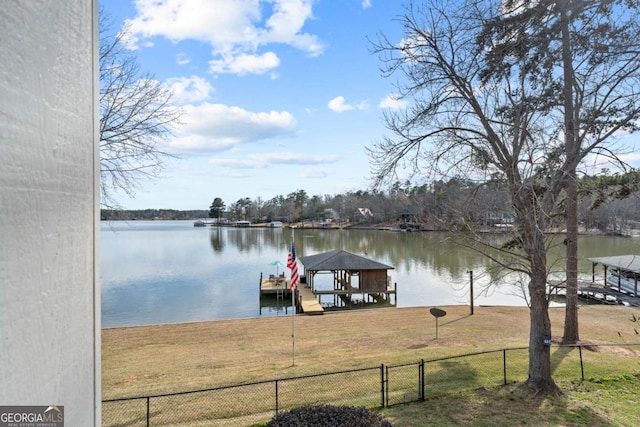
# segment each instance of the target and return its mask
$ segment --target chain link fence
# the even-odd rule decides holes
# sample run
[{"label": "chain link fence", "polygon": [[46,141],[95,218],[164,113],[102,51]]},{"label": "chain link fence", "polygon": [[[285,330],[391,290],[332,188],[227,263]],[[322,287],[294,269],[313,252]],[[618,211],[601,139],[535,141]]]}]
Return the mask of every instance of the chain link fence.
[{"label": "chain link fence", "polygon": [[[472,353],[405,364],[389,365],[256,382],[187,392],[129,398],[104,400],[102,404],[102,425],[110,427],[123,426],[246,426],[266,421],[279,411],[310,404],[330,404],[378,408],[423,400],[465,390],[496,386],[525,381],[528,376],[528,348],[513,348],[500,350]],[[580,379],[640,373],[639,344],[609,346],[597,345],[555,346],[551,356],[551,367],[554,378]],[[607,347],[615,348],[618,355],[635,357],[638,363],[621,365],[612,362],[611,353],[606,351]]]}]

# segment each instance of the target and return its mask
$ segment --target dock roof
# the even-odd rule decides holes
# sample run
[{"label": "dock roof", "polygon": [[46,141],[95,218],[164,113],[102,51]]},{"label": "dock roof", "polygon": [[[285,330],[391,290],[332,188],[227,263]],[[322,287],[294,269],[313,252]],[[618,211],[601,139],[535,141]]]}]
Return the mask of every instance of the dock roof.
[{"label": "dock roof", "polygon": [[321,271],[344,270],[382,270],[395,269],[393,267],[347,251],[341,250],[333,250],[331,251],[299,258],[300,262],[304,265],[306,271]]},{"label": "dock roof", "polygon": [[621,255],[619,256],[600,257],[594,258],[588,258],[588,260],[594,264],[602,264],[609,267],[619,268],[619,269],[636,273],[640,273],[640,255]]}]

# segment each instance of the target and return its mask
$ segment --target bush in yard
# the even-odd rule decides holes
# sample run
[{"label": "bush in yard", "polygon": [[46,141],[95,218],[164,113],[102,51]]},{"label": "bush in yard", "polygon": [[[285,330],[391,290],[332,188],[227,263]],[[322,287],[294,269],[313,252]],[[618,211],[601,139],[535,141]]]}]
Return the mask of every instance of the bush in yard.
[{"label": "bush in yard", "polygon": [[301,426],[308,427],[393,427],[393,424],[380,415],[364,408],[358,407],[323,405],[306,405],[288,411],[282,412],[273,417],[271,421],[267,424],[267,427],[297,427]]}]

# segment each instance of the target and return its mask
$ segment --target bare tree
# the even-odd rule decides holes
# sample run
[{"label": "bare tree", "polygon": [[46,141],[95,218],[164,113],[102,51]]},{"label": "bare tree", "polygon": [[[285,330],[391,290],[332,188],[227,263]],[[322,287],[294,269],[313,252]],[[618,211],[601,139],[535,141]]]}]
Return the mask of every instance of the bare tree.
[{"label": "bare tree", "polygon": [[[558,110],[558,122],[564,142],[564,151],[557,160],[564,162],[565,183],[564,190],[567,244],[566,277],[567,300],[563,343],[576,343],[579,338],[577,307],[577,264],[578,254],[577,235],[578,223],[577,200],[577,167],[587,154],[605,149],[604,143],[618,132],[636,130],[640,111],[640,30],[637,18],[640,7],[639,3],[622,0],[543,0],[536,2],[505,0],[502,7],[507,13],[494,20],[489,28],[501,41],[498,46],[496,68],[501,69],[501,63],[515,57],[542,72],[553,75],[545,108]],[[624,168],[624,164],[608,149],[605,154]]]},{"label": "bare tree", "polygon": [[[414,102],[405,112],[389,112],[384,119],[396,138],[383,140],[370,150],[378,183],[393,177],[397,168],[407,166],[418,172],[441,176],[453,172],[482,180],[495,175],[507,183],[517,225],[510,244],[502,246],[500,255],[491,255],[495,262],[527,274],[530,305],[529,374],[527,383],[537,390],[556,390],[550,371],[550,351],[542,338],[551,336],[548,309],[546,254],[550,244],[544,233],[556,217],[569,215],[564,203],[577,198],[569,183],[575,183],[575,168],[591,153],[603,153],[615,159],[611,147],[605,145],[617,131],[635,130],[638,108],[637,27],[632,15],[617,29],[615,12],[623,9],[623,1],[591,2],[534,2],[542,8],[533,14],[528,2],[506,1],[464,0],[450,3],[432,2],[427,6],[409,5],[405,14],[398,19],[404,30],[404,40],[397,46],[382,37],[375,48],[383,57],[388,75],[401,74],[401,96]],[[586,43],[592,36],[598,41],[593,44]]]},{"label": "bare tree", "polygon": [[382,37],[375,48],[385,62],[384,72],[389,75],[400,72],[404,79],[400,87],[402,97],[413,101],[406,111],[388,113],[385,118],[388,128],[394,132],[395,139],[387,138],[370,149],[376,179],[378,183],[394,176],[398,167],[410,166],[415,172],[445,175],[453,171],[469,176],[501,176],[507,184],[518,227],[506,262],[495,256],[496,261],[527,274],[530,279],[528,287],[530,300],[529,384],[537,390],[557,390],[551,375],[550,348],[543,343],[543,337],[551,335],[546,288],[547,276],[545,229],[546,221],[556,205],[560,184],[548,174],[540,172],[538,165],[555,148],[548,142],[554,140],[553,135],[546,134],[545,115],[532,105],[540,97],[529,84],[530,77],[524,68],[512,73],[497,73],[483,77],[483,72],[489,68],[483,46],[478,42],[489,19],[500,12],[489,5],[471,2],[450,2],[443,5],[434,3],[428,7],[408,6],[405,14],[399,20],[404,30],[404,40],[397,46]]},{"label": "bare tree", "polygon": [[106,207],[113,207],[116,203],[113,196],[116,191],[123,191],[132,197],[140,179],[157,176],[164,167],[164,159],[177,156],[160,149],[160,142],[172,136],[173,126],[179,122],[181,110],[172,104],[172,91],[154,79],[153,75],[141,73],[135,54],[126,48],[125,42],[128,35],[128,27],[123,28],[120,32],[114,33],[112,21],[100,10],[99,67],[100,91],[99,95],[100,123],[101,204]]}]

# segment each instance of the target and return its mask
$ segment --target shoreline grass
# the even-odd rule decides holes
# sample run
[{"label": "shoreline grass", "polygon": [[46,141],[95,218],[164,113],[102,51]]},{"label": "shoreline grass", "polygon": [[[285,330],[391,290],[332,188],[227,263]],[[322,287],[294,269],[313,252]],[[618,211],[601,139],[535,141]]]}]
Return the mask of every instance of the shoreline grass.
[{"label": "shoreline grass", "polygon": [[[435,322],[427,307],[385,308],[328,313],[321,316],[295,316],[295,365],[293,365],[292,320],[289,316],[106,329],[102,330],[102,399],[108,399],[187,391],[257,381],[389,364],[397,364],[480,351],[528,346],[529,314],[527,307],[475,307],[475,315],[469,315],[469,306],[447,306],[447,317],[440,318],[437,340],[435,336]],[[630,343],[640,343],[640,336],[634,332],[640,326],[630,320],[639,312],[631,307],[587,305],[579,308],[580,333],[582,341],[598,344],[615,344],[602,351],[625,358],[637,358],[637,351],[624,346]],[[563,308],[550,308],[554,343],[561,337],[564,315]]]}]

